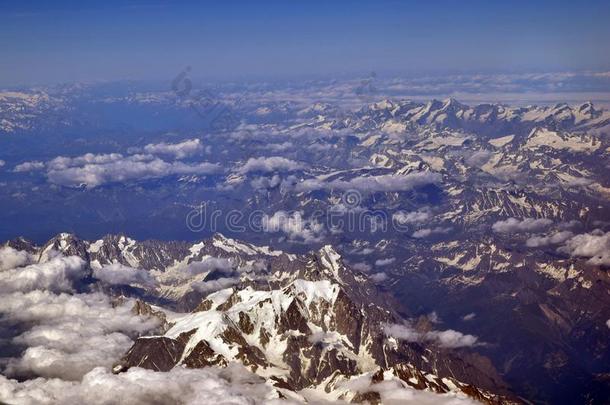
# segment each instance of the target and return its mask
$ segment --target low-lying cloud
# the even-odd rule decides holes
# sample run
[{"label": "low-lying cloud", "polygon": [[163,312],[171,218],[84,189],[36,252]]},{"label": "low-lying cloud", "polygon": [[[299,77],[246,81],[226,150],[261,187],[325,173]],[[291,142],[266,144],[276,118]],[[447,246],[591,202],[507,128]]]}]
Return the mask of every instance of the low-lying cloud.
[{"label": "low-lying cloud", "polygon": [[375,266],[386,266],[393,263],[395,260],[395,258],[393,257],[389,257],[391,258],[379,259],[375,261]]},{"label": "low-lying cloud", "polygon": [[325,229],[323,224],[313,219],[304,218],[303,213],[299,211],[290,213],[285,211],[276,211],[272,216],[267,215],[263,216],[261,223],[264,232],[274,233],[279,232],[284,233],[289,241],[302,241],[306,243],[320,241],[325,234]]},{"label": "low-lying cloud", "polygon": [[84,375],[81,382],[42,378],[20,382],[8,379],[0,374],[0,392],[3,400],[9,403],[44,404],[87,404],[98,405],[116,403],[119,398],[122,404],[130,405],[159,404],[182,404],[187,405],[216,403],[221,404],[248,405],[257,404],[277,404],[286,402],[275,398],[271,388],[259,377],[254,375],[242,366],[232,363],[226,368],[208,367],[201,369],[174,368],[168,372],[158,372],[138,368],[134,368],[115,376],[106,367],[96,367]]},{"label": "low-lying cloud", "polygon": [[419,224],[427,222],[432,219],[432,215],[429,209],[424,208],[409,212],[400,211],[393,214],[393,220],[399,223],[404,225],[415,224]]},{"label": "low-lying cloud", "polygon": [[527,218],[523,219],[513,218],[508,218],[508,219],[495,222],[492,226],[492,231],[499,233],[508,233],[531,232],[535,232],[544,229],[553,224],[553,221],[546,219],[541,219]]},{"label": "low-lying cloud", "polygon": [[33,291],[38,289],[55,292],[69,292],[73,291],[73,281],[82,278],[85,274],[84,266],[85,262],[81,258],[74,256],[70,257],[56,256],[46,262],[33,264],[24,267],[11,269],[0,272],[0,292],[4,293]]},{"label": "low-lying cloud", "polygon": [[203,145],[199,139],[191,139],[182,142],[173,144],[164,142],[156,144],[148,144],[142,149],[146,153],[151,154],[170,155],[177,159],[181,159],[199,153],[203,150]]},{"label": "low-lying cloud", "polygon": [[439,183],[442,179],[441,175],[437,173],[427,172],[417,172],[404,175],[398,175],[392,174],[364,177],[358,177],[348,180],[340,180],[324,181],[317,179],[309,179],[297,184],[296,191],[310,191],[322,189],[357,190],[364,192],[380,192],[407,191],[417,187],[429,184]]},{"label": "low-lying cloud", "polygon": [[28,252],[24,251],[20,251],[13,248],[9,246],[0,247],[0,271],[12,269],[23,266],[30,263],[34,259]]},{"label": "low-lying cloud", "polygon": [[569,231],[559,231],[561,232],[556,232],[550,235],[542,236],[533,236],[526,240],[526,246],[531,247],[541,247],[560,244],[564,242],[573,236],[573,233]]},{"label": "low-lying cloud", "polygon": [[429,342],[445,348],[455,348],[475,346],[478,342],[478,337],[471,335],[462,333],[451,329],[442,331],[438,331],[434,330],[425,332],[418,331],[409,324],[388,324],[383,328],[386,335],[410,342]]},{"label": "low-lying cloud", "polygon": [[119,263],[114,263],[93,270],[93,276],[103,282],[112,285],[139,285],[147,287],[153,287],[156,283],[154,277],[146,270],[133,268]]},{"label": "low-lying cloud", "polygon": [[251,158],[245,163],[237,169],[237,172],[241,174],[246,174],[252,172],[270,173],[271,172],[287,172],[297,170],[304,168],[304,165],[298,162],[283,157],[275,156],[273,157],[267,157]]},{"label": "low-lying cloud", "polygon": [[376,272],[378,273],[371,274],[369,277],[370,280],[377,284],[381,283],[387,280],[388,279],[388,275],[386,273],[382,272]]},{"label": "low-lying cloud", "polygon": [[445,227],[439,226],[437,227],[420,229],[416,231],[411,235],[413,238],[420,239],[428,237],[434,235],[446,234],[450,232],[452,228],[448,227]]},{"label": "low-lying cloud", "polygon": [[[134,301],[113,302],[103,293],[76,293],[78,285],[89,274],[84,268],[84,261],[76,256],[66,257],[57,255],[46,261],[0,272],[0,289],[3,295],[0,301],[0,315],[6,322],[21,326],[13,332],[19,333],[9,342],[17,347],[26,347],[19,356],[8,359],[2,374],[10,376],[56,378],[64,380],[77,380],[97,366],[108,367],[130,347],[135,337],[158,327],[159,319],[139,316],[132,312]],[[0,388],[2,399],[6,400],[5,392]]]},{"label": "low-lying cloud", "polygon": [[191,284],[193,290],[206,294],[214,292],[230,287],[240,282],[239,277],[222,277],[212,280],[206,280],[195,282]]},{"label": "low-lying cloud", "polygon": [[462,393],[451,392],[443,394],[421,390],[417,390],[398,378],[385,376],[383,381],[373,383],[370,373],[365,375],[353,378],[340,384],[339,387],[345,389],[361,393],[373,392],[378,393],[383,404],[392,405],[476,405],[480,403],[468,397]]},{"label": "low-lying cloud", "polygon": [[605,233],[600,230],[595,230],[591,232],[577,235],[567,240],[563,246],[558,249],[561,252],[566,253],[574,257],[580,257],[589,258],[588,263],[595,265],[601,265],[610,266],[610,232]]},{"label": "low-lying cloud", "polygon": [[37,161],[28,161],[22,163],[15,166],[14,171],[14,172],[18,173],[23,172],[27,172],[44,169],[45,165],[43,162]]},{"label": "low-lying cloud", "polygon": [[50,162],[48,166],[47,177],[51,183],[66,186],[74,186],[85,185],[91,188],[106,184],[113,183],[166,177],[172,175],[207,175],[219,173],[221,169],[219,165],[206,162],[189,164],[181,162],[167,162],[151,155],[136,155],[124,156],[120,154],[98,155],[89,154],[76,158],[57,158]]}]

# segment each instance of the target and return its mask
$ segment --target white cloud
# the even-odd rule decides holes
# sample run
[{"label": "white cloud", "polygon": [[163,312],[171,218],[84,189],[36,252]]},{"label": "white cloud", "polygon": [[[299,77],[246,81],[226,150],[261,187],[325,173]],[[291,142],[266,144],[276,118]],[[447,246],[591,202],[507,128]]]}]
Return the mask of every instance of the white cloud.
[{"label": "white cloud", "polygon": [[165,143],[151,144],[146,145],[143,149],[144,152],[151,154],[171,155],[178,159],[182,159],[188,156],[190,156],[202,151],[203,147],[199,139],[192,139],[174,144]]},{"label": "white cloud", "polygon": [[152,287],[157,283],[148,270],[138,269],[126,266],[119,263],[114,263],[93,270],[93,276],[99,280],[111,285],[141,285],[147,287]]},{"label": "white cloud", "polygon": [[27,161],[29,162],[24,162],[15,166],[14,171],[15,172],[26,172],[44,169],[45,165],[43,162],[37,161]]},{"label": "white cloud", "polygon": [[4,160],[0,160],[0,167],[3,167],[6,163]]},{"label": "white cloud", "polygon": [[273,143],[266,146],[267,149],[272,152],[283,152],[288,150],[294,148],[294,144],[291,142],[285,142],[281,143]]},{"label": "white cloud", "polygon": [[33,325],[14,339],[13,343],[26,345],[27,349],[20,357],[11,359],[7,364],[6,375],[34,375],[74,380],[80,379],[83,374],[100,365],[110,366],[132,345],[132,338],[158,326],[159,321],[155,318],[143,318],[132,313],[133,302],[127,302],[121,305],[115,305],[102,293],[84,294],[55,294],[48,291],[35,290],[26,293],[16,292],[4,296],[0,304],[0,312],[7,320],[25,322]]},{"label": "white cloud", "polygon": [[562,231],[546,236],[533,236],[526,240],[526,246],[531,247],[539,247],[562,243],[573,236],[573,233],[569,231]]},{"label": "white cloud", "polygon": [[[195,261],[179,267],[174,271],[166,276],[163,281],[173,283],[186,282],[185,286],[190,286],[193,290],[204,293],[209,293],[230,287],[236,284],[240,281],[239,274],[245,273],[255,272],[266,267],[266,262],[262,260],[237,265],[233,260],[225,258],[205,257],[200,261]],[[194,280],[195,276],[201,276]]]},{"label": "white cloud", "polygon": [[445,234],[447,233],[452,229],[448,227],[435,227],[433,228],[425,228],[415,231],[411,236],[414,238],[425,238],[432,235],[439,234]]},{"label": "white cloud", "polygon": [[342,336],[338,333],[334,331],[328,332],[320,331],[312,333],[308,338],[308,341],[313,344],[322,343],[325,345],[333,345],[337,343],[342,341]]},{"label": "white cloud", "polygon": [[477,315],[473,312],[474,313],[470,313],[462,317],[462,320],[467,321],[473,320],[476,316]]},{"label": "white cloud", "polygon": [[365,375],[354,377],[349,380],[339,384],[339,388],[356,392],[364,393],[369,392],[375,392],[379,393],[382,403],[386,405],[473,405],[480,403],[470,398],[463,393],[452,392],[444,394],[440,394],[428,391],[418,390],[410,386],[405,382],[393,376],[391,377],[384,376],[384,381],[372,383],[371,374],[365,374]]},{"label": "white cloud", "polygon": [[582,257],[589,258],[588,263],[595,265],[610,265],[610,232],[605,233],[600,230],[595,230],[589,233],[581,234],[574,236],[566,241],[564,245],[557,250],[568,254],[574,257]]},{"label": "white cloud", "polygon": [[359,271],[366,272],[370,271],[372,268],[371,266],[363,262],[359,262],[351,265],[352,268]]},{"label": "white cloud", "polygon": [[353,250],[352,253],[358,255],[368,255],[374,252],[375,250],[371,248],[365,247],[360,250],[356,249]]},{"label": "white cloud", "polygon": [[[106,164],[120,161],[125,158],[121,153],[97,154],[87,153],[83,155],[75,157],[68,157],[58,156],[47,163],[47,167],[51,170],[63,170],[72,167],[81,167],[90,164]],[[132,155],[132,159],[135,161],[144,161],[153,159],[153,157],[149,155]]]},{"label": "white cloud", "polygon": [[393,220],[399,222],[397,223],[405,225],[410,224],[420,224],[432,220],[432,215],[428,208],[423,208],[416,211],[408,212],[399,211],[393,214]]},{"label": "white cloud", "polygon": [[416,390],[395,379],[391,381],[385,381],[373,385],[373,390],[379,393],[383,404],[390,405],[416,404],[419,405],[474,405],[480,403],[463,394],[451,393],[441,394]]},{"label": "white cloud", "polygon": [[10,343],[27,347],[19,357],[9,359],[4,370],[5,375],[55,377],[67,379],[79,379],[83,374],[100,365],[109,366],[132,345],[132,338],[157,326],[159,322],[156,318],[150,319],[137,316],[132,312],[133,302],[128,302],[118,305],[101,293],[83,294],[71,294],[80,280],[87,276],[83,260],[75,256],[68,257],[57,255],[46,261],[0,272],[0,291],[2,295],[0,302],[0,317],[24,329],[14,331],[19,333]]},{"label": "white cloud", "polygon": [[436,324],[441,322],[440,318],[435,310],[432,312],[425,316],[429,321]]},{"label": "white cloud", "polygon": [[281,184],[282,180],[279,175],[275,175],[271,177],[258,177],[254,179],[250,182],[251,186],[255,189],[271,189],[276,187]]},{"label": "white cloud", "polygon": [[438,331],[434,330],[426,332],[420,332],[415,329],[409,324],[388,324],[384,326],[384,331],[386,335],[411,342],[430,342],[439,345],[440,347],[451,348],[468,347],[476,345],[478,338],[475,336],[462,333],[451,329],[442,331]]},{"label": "white cloud", "polygon": [[388,258],[375,260],[375,266],[385,266],[390,264],[394,262],[395,260],[395,258],[392,257]]},{"label": "white cloud", "polygon": [[375,283],[380,283],[387,280],[388,278],[387,274],[382,272],[378,272],[371,275],[368,277]]},{"label": "white cloud", "polygon": [[[192,278],[202,274],[207,274],[213,271],[219,271],[227,275],[233,274],[235,270],[235,266],[231,260],[223,258],[205,257],[200,261],[195,261],[178,267],[173,271],[164,275],[163,282],[168,282],[172,283],[190,281]],[[256,267],[256,262],[252,267]]]},{"label": "white cloud", "polygon": [[220,167],[216,164],[206,162],[193,164],[188,164],[181,162],[167,162],[150,155],[133,155],[125,157],[119,154],[101,155],[93,155],[89,154],[76,158],[57,158],[50,162],[47,176],[50,182],[66,186],[76,186],[84,184],[90,187],[94,187],[109,183],[156,178],[160,178],[172,175],[194,174],[207,175],[220,172]]},{"label": "white cloud", "polygon": [[299,211],[291,213],[284,211],[277,211],[271,216],[265,215],[261,221],[263,231],[271,233],[280,232],[285,233],[288,239],[294,241],[301,240],[307,243],[319,241],[324,236],[325,232],[323,224],[319,223],[314,219],[307,219],[303,217],[303,213]]},{"label": "white cloud", "polygon": [[27,252],[23,251],[19,251],[9,246],[0,247],[0,271],[8,270],[14,268],[23,266],[32,262],[34,258]]},{"label": "white cloud", "polygon": [[179,271],[185,273],[190,276],[194,276],[200,274],[216,270],[219,270],[223,272],[229,272],[233,270],[234,266],[231,260],[224,258],[207,257],[202,260],[197,262],[193,262],[189,263],[186,267]]},{"label": "white cloud", "polygon": [[239,282],[239,277],[222,277],[212,280],[206,280],[198,282],[191,283],[192,289],[202,293],[210,293],[224,289],[233,286]]},{"label": "white cloud", "polygon": [[7,270],[0,272],[0,292],[7,293],[18,291],[30,291],[38,289],[42,289],[55,292],[66,292],[73,291],[73,280],[84,277],[84,261],[78,257],[74,256],[70,257],[57,256],[44,263],[31,264],[25,267]]},{"label": "white cloud", "polygon": [[493,232],[504,233],[529,232],[534,232],[546,228],[551,225],[553,221],[546,219],[541,219],[527,218],[520,220],[516,218],[509,218],[506,220],[498,221],[492,225]]},{"label": "white cloud", "polygon": [[286,158],[276,156],[272,157],[249,158],[247,162],[237,169],[237,172],[241,174],[246,174],[252,172],[271,172],[282,171],[282,172],[298,170],[304,167],[302,164]]},{"label": "white cloud", "polygon": [[585,187],[595,182],[593,180],[582,177],[573,177],[565,181],[566,185],[573,187]]},{"label": "white cloud", "polygon": [[336,148],[336,145],[325,143],[313,143],[306,147],[311,151],[318,152],[326,152],[330,150],[331,149]]},{"label": "white cloud", "polygon": [[492,152],[484,150],[481,150],[476,152],[471,155],[466,159],[466,163],[471,166],[478,167],[482,166],[489,161],[489,160],[493,154]]},{"label": "white cloud", "polygon": [[440,182],[442,178],[441,174],[429,172],[418,172],[405,175],[396,175],[392,174],[375,176],[353,178],[347,181],[343,180],[335,180],[327,182],[316,179],[310,179],[297,184],[296,189],[299,191],[311,191],[320,189],[359,190],[365,192],[380,192],[403,191],[411,190],[416,187]]}]

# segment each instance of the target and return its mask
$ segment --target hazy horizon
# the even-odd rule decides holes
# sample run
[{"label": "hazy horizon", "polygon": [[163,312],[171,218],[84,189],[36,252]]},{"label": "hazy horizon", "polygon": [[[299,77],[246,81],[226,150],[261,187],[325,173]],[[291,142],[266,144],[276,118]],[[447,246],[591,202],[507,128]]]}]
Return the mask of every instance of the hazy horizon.
[{"label": "hazy horizon", "polygon": [[33,2],[26,4],[5,1],[0,7],[0,43],[4,52],[0,67],[1,86],[88,81],[141,80],[163,80],[190,65],[201,79],[226,81],[243,80],[293,79],[303,77],[356,76],[372,71],[390,76],[417,76],[450,74],[609,71],[610,67],[610,25],[603,23],[610,10],[610,4],[601,1],[587,2],[586,6],[565,1],[523,2],[501,3],[478,1],[465,4],[449,1],[431,4],[392,1],[337,3],[312,2],[304,3],[267,2],[260,4],[239,1],[171,4],[156,2],[107,2],[103,5],[81,5],[67,0],[53,3]]}]

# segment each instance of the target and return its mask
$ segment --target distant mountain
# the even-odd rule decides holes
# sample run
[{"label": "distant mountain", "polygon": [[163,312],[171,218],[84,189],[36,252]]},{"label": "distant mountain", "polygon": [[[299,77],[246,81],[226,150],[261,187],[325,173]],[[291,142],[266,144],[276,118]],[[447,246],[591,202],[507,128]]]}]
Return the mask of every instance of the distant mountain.
[{"label": "distant mountain", "polygon": [[551,129],[562,130],[583,131],[597,129],[607,129],[610,124],[610,112],[596,109],[590,101],[573,107],[567,104],[559,104],[552,106],[544,106],[512,107],[499,104],[481,104],[471,107],[451,98],[440,101],[434,100],[425,103],[385,100],[364,107],[355,114],[360,128],[386,124],[391,119],[402,125],[430,125],[440,128],[460,129],[489,134],[503,132],[509,133],[527,130],[535,126],[544,126]]}]

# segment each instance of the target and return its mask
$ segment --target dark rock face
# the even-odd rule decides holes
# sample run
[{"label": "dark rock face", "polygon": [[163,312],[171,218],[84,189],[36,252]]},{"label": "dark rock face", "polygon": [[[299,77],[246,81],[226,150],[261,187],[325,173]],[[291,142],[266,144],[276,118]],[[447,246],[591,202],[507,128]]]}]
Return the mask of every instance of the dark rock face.
[{"label": "dark rock face", "polygon": [[158,371],[168,371],[174,367],[180,359],[184,349],[184,343],[179,340],[171,339],[163,337],[155,338],[139,338],[118,364],[114,366],[113,371],[118,372],[123,371],[130,367],[140,367]]},{"label": "dark rock face", "polygon": [[[426,258],[428,251],[415,252],[413,256],[423,258],[417,269],[403,269],[402,281],[395,287],[396,293],[406,307],[421,306],[422,312],[436,310],[442,318],[456,320],[449,326],[459,330],[464,328],[490,345],[480,347],[479,352],[490,358],[507,383],[528,398],[536,398],[552,403],[580,403],[588,394],[590,387],[582,381],[590,381],[610,363],[609,329],[601,327],[610,317],[610,280],[607,269],[558,256],[552,248],[547,256],[534,255],[517,248],[508,249],[486,240],[478,243],[464,242],[454,247],[440,246],[434,253],[440,257],[461,257],[460,262],[466,263],[470,260],[480,260],[482,264],[468,273],[469,279],[464,281],[464,273],[455,263],[453,269]],[[475,322],[460,319],[468,313],[476,314]],[[601,391],[610,392],[609,384]]]},{"label": "dark rock face", "polygon": [[27,253],[34,253],[38,250],[36,246],[30,241],[23,238],[16,238],[5,243],[6,246],[11,247],[17,250],[29,252]]},{"label": "dark rock face", "polygon": [[197,344],[186,358],[184,359],[183,363],[186,367],[193,368],[199,368],[216,365],[221,366],[226,366],[227,364],[226,360],[219,355],[215,353],[205,341],[201,341],[197,343]]}]

